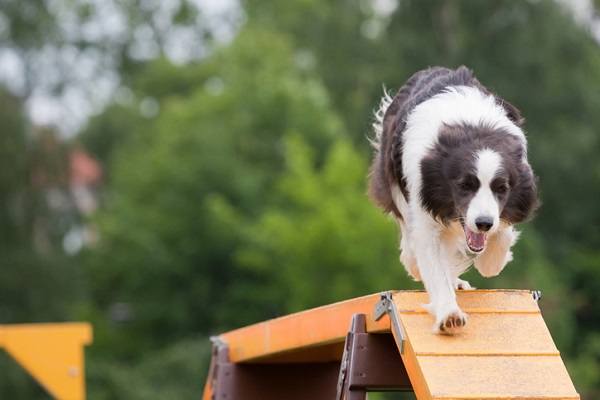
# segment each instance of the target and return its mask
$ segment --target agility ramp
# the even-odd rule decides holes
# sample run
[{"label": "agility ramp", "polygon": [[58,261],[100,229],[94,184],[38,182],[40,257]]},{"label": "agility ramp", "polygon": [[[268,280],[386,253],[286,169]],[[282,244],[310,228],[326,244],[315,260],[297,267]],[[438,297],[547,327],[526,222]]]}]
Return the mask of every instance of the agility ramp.
[{"label": "agility ramp", "polygon": [[468,324],[460,334],[451,337],[431,333],[433,318],[419,306],[428,301],[424,291],[394,291],[362,297],[306,311],[235,330],[213,338],[213,357],[202,400],[307,399],[364,400],[368,391],[413,391],[418,399],[580,399],[576,391],[539,310],[535,291],[476,290],[456,292],[458,304],[468,315]]}]

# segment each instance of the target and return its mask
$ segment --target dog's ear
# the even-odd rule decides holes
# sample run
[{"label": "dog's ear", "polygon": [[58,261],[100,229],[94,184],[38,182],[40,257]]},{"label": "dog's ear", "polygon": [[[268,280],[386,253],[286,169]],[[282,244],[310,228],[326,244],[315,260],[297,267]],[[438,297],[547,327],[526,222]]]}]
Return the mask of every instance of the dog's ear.
[{"label": "dog's ear", "polygon": [[511,190],[509,197],[502,212],[501,218],[513,224],[527,221],[532,218],[535,211],[539,206],[537,191],[537,179],[528,163],[523,163],[518,167],[517,181],[515,185]]},{"label": "dog's ear", "polygon": [[504,100],[497,97],[497,103],[503,107],[506,112],[508,117],[516,126],[520,127],[524,123],[524,119],[521,115],[518,109],[510,103]]},{"label": "dog's ear", "polygon": [[427,185],[422,185],[420,195],[421,206],[430,213],[433,217],[444,225],[448,225],[451,219],[456,218],[456,207],[452,194],[452,190],[450,186],[450,180],[445,176],[443,172],[446,168],[443,164],[446,158],[431,154],[422,160],[421,165],[422,182],[427,182]]},{"label": "dog's ear", "polygon": [[[524,119],[521,115],[518,109],[510,103],[506,101],[492,91],[491,91],[484,86],[474,77],[472,77],[474,83],[476,87],[486,94],[494,96],[496,103],[502,107],[505,110],[508,117],[516,126],[520,127],[524,123]],[[473,72],[469,71],[471,74]]]}]

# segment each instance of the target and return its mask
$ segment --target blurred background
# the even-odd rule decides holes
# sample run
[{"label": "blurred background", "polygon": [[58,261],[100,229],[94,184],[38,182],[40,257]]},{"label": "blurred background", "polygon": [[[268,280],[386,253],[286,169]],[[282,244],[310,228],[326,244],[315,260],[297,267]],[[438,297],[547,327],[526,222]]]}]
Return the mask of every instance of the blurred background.
[{"label": "blurred background", "polygon": [[[210,360],[210,335],[307,308],[389,289],[420,289],[421,284],[410,281],[398,260],[396,226],[365,197],[373,113],[385,86],[394,93],[413,72],[429,66],[470,66],[482,83],[518,107],[526,118],[530,160],[539,177],[543,205],[534,221],[523,225],[514,260],[499,277],[484,280],[473,270],[464,276],[479,288],[517,288],[543,291],[540,307],[582,398],[600,400],[600,1],[316,0],[0,0],[0,324],[87,320],[94,326],[94,344],[86,349],[87,385],[89,399],[199,399]],[[3,351],[0,355],[0,397],[9,399],[50,399]]]}]

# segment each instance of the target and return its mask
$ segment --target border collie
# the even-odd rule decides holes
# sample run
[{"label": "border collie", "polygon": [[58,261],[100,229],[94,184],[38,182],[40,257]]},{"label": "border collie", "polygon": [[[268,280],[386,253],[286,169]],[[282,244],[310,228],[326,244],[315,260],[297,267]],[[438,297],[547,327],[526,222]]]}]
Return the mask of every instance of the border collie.
[{"label": "border collie", "polygon": [[370,173],[369,193],[373,201],[398,222],[400,233],[401,262],[415,280],[422,280],[431,302],[423,307],[435,317],[434,333],[456,334],[466,325],[467,317],[457,304],[455,290],[472,289],[468,282],[458,278],[472,265],[485,277],[496,276],[512,258],[511,247],[520,235],[512,226],[530,219],[538,205],[536,179],[528,162],[526,137],[520,127],[523,121],[517,109],[482,86],[469,69],[463,66],[455,70],[437,67],[418,72],[409,79],[393,99],[386,92],[376,113],[374,146],[376,150]]}]

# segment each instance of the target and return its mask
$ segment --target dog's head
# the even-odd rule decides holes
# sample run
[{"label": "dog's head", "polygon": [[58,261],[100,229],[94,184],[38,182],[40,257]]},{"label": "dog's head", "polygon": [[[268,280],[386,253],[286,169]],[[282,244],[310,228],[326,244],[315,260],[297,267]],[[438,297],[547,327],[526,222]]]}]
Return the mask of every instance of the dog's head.
[{"label": "dog's head", "polygon": [[466,243],[471,251],[475,253],[481,252],[485,247],[487,237],[494,234],[501,225],[510,225],[528,220],[538,206],[536,180],[531,168],[527,161],[525,144],[522,137],[517,136],[498,128],[481,125],[465,125],[442,126],[436,145],[423,160],[421,165],[422,183],[420,198],[423,207],[442,223],[448,225],[454,222],[460,222],[464,231]]}]

